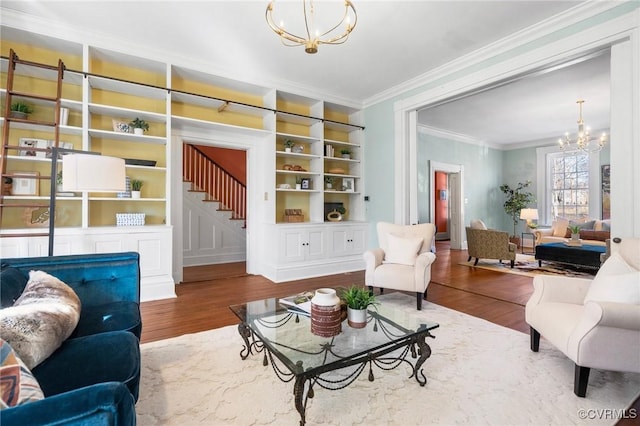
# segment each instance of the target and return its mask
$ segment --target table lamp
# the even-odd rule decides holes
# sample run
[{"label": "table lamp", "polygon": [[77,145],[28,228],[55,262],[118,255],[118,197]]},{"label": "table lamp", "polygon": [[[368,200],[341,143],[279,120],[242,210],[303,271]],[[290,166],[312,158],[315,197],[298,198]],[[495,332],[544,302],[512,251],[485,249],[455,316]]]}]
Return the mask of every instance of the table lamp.
[{"label": "table lamp", "polygon": [[520,219],[522,219],[526,220],[526,223],[529,228],[535,227],[535,226],[532,221],[534,220],[538,220],[538,210],[536,209],[532,209],[529,208],[525,209],[521,209],[520,215]]}]

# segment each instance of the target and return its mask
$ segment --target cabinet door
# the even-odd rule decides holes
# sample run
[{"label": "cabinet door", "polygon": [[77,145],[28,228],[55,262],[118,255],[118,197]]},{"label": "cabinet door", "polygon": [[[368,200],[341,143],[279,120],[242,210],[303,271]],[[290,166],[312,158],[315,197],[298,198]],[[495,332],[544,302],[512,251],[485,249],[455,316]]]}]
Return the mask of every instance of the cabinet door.
[{"label": "cabinet door", "polygon": [[325,257],[325,251],[324,231],[320,229],[314,229],[307,232],[307,253],[306,259],[310,260],[313,259],[320,259]]},{"label": "cabinet door", "polygon": [[284,230],[280,232],[279,256],[282,261],[290,262],[301,261],[305,259],[306,239],[306,231],[298,230]]},{"label": "cabinet door", "polygon": [[349,236],[349,231],[348,227],[341,227],[330,230],[330,251],[333,257],[337,257],[346,255],[350,250],[348,242]]},{"label": "cabinet door", "polygon": [[366,232],[365,227],[362,226],[352,227],[348,241],[350,248],[352,254],[363,254],[366,242]]}]

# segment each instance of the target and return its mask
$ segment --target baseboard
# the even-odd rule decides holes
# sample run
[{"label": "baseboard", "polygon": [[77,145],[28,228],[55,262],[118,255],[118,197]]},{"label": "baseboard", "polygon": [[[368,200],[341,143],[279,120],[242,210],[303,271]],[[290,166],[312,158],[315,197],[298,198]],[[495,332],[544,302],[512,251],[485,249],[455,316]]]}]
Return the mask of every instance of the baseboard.
[{"label": "baseboard", "polygon": [[141,278],[141,293],[140,298],[142,302],[172,298],[177,297],[175,291],[175,284],[171,276],[166,276],[145,277]]},{"label": "baseboard", "polygon": [[309,262],[286,265],[271,265],[267,267],[264,276],[272,281],[277,283],[303,279],[351,272],[360,271],[365,269],[365,263],[360,257],[347,259],[326,261],[313,263]]}]

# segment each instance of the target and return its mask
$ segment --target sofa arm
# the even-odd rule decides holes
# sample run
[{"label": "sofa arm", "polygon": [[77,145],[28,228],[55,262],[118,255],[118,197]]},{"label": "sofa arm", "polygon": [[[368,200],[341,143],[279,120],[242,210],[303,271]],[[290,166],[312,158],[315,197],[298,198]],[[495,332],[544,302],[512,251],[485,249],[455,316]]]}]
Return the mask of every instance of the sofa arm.
[{"label": "sofa arm", "polygon": [[373,280],[374,272],[377,267],[381,265],[384,258],[384,252],[381,247],[376,249],[368,250],[362,255],[366,265],[365,268],[365,286],[373,286]]},{"label": "sofa arm", "polygon": [[582,305],[592,280],[580,278],[545,275],[537,275],[533,280],[534,291],[527,303],[527,307],[547,302],[566,303]]},{"label": "sofa arm", "polygon": [[436,258],[435,254],[431,252],[425,252],[417,256],[414,269],[414,275],[416,286],[415,292],[424,292],[429,284],[431,275],[431,265],[435,262]]},{"label": "sofa arm", "polygon": [[93,424],[98,425],[116,425],[131,426],[136,424],[136,417],[134,401],[132,396],[126,386],[117,382],[106,382],[49,397],[0,411],[0,423],[4,426],[17,426],[28,425],[32,426],[49,425],[60,425],[64,424],[81,425]]},{"label": "sofa arm", "polygon": [[545,228],[543,229],[538,229],[534,230],[535,240],[535,244],[537,245],[542,243],[543,236],[544,237],[553,235],[553,229],[551,228]]}]

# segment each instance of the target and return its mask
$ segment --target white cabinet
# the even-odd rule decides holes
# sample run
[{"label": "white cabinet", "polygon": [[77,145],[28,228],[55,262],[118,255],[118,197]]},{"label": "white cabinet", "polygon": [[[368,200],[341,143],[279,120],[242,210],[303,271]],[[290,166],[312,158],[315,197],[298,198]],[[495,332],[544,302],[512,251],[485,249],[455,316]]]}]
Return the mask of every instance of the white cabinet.
[{"label": "white cabinet", "polygon": [[321,259],[325,257],[325,233],[322,227],[295,227],[282,229],[278,238],[280,243],[279,258],[280,262],[296,262]]},{"label": "white cabinet", "polygon": [[329,241],[328,251],[334,256],[360,255],[364,252],[366,229],[365,225],[349,225],[347,226],[336,226],[328,227]]}]

